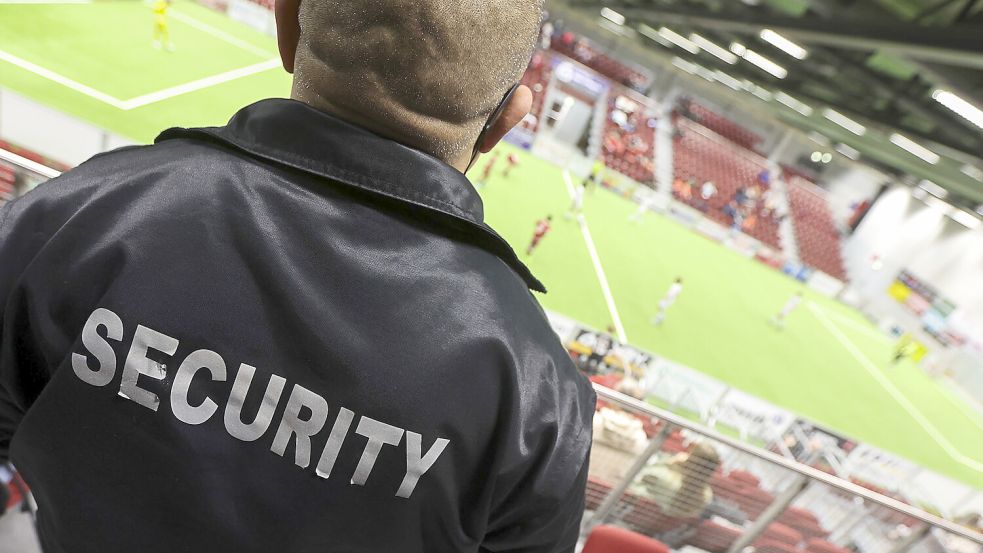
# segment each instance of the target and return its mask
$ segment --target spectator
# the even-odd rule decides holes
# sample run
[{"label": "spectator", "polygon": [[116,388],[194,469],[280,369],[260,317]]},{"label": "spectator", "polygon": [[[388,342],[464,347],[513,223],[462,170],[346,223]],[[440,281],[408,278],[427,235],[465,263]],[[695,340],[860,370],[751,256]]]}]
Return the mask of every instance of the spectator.
[{"label": "spectator", "polygon": [[242,109],[224,128],[168,129],[153,146],[128,148],[98,156],[0,210],[0,463],[12,456],[38,499],[44,551],[178,551],[185,553],[293,551],[426,552],[476,551],[573,552],[582,519],[594,394],[565,352],[529,289],[545,291],[511,248],[483,222],[481,200],[463,173],[529,112],[531,92],[517,84],[532,53],[539,31],[541,0],[414,1],[411,12],[396,0],[278,0],[278,43],[286,69],[294,72],[293,100],[267,99]]},{"label": "spectator", "polygon": [[701,198],[706,202],[708,202],[717,194],[718,190],[714,183],[711,181],[706,181],[701,187]]},{"label": "spectator", "polygon": [[659,505],[665,515],[673,517],[699,517],[714,498],[709,483],[710,479],[720,464],[720,457],[713,447],[705,443],[696,443],[688,452],[679,454],[669,459],[661,458],[645,467],[634,484],[632,491],[637,494],[643,495]]}]

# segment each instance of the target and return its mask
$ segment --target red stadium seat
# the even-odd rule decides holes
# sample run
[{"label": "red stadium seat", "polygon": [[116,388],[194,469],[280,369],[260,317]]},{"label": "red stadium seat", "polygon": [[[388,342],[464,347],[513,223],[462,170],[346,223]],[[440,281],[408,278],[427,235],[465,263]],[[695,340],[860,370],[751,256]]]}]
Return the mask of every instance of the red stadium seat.
[{"label": "red stadium seat", "polygon": [[582,553],[669,553],[669,547],[654,539],[620,528],[612,526],[599,526],[593,530],[587,540]]},{"label": "red stadium seat", "polygon": [[600,479],[590,475],[588,478],[586,493],[586,504],[585,508],[588,510],[596,510],[611,491],[613,487]]},{"label": "red stadium seat", "polygon": [[760,481],[758,477],[748,471],[740,470],[734,470],[729,473],[729,477],[732,479],[752,487],[759,487]]},{"label": "red stadium seat", "polygon": [[[705,207],[707,217],[725,226],[732,226],[733,219],[723,210],[733,198],[738,189],[752,185],[764,186],[757,177],[768,169],[767,161],[759,155],[721,136],[710,129],[686,119],[678,119],[677,126],[682,135],[675,141],[673,150],[675,179],[694,181],[692,197],[683,201],[697,208]],[[754,227],[743,229],[746,233],[777,250],[781,250],[777,220],[764,212],[763,202],[758,201],[752,214],[755,220]],[[699,188],[706,181],[712,181],[719,191],[704,207]]]},{"label": "red stadium seat", "polygon": [[755,553],[801,553],[801,550],[789,545],[785,542],[765,539],[760,539],[755,542],[754,547]]},{"label": "red stadium seat", "polygon": [[810,539],[806,544],[805,551],[809,553],[850,553],[849,550],[823,540],[817,539]]},{"label": "red stadium seat", "polygon": [[800,176],[792,176],[788,183],[788,196],[800,259],[806,265],[824,272],[835,278],[846,281],[847,277],[843,262],[840,237],[835,225],[827,200],[825,191]]},{"label": "red stadium seat", "polygon": [[759,542],[779,542],[784,544],[791,549],[795,549],[803,541],[803,537],[801,533],[790,527],[778,522],[769,525],[760,536],[756,539],[755,544]]},{"label": "red stadium seat", "polygon": [[743,533],[739,530],[721,525],[705,519],[697,528],[696,535],[690,540],[690,544],[711,553],[722,553],[728,550],[731,546]]}]

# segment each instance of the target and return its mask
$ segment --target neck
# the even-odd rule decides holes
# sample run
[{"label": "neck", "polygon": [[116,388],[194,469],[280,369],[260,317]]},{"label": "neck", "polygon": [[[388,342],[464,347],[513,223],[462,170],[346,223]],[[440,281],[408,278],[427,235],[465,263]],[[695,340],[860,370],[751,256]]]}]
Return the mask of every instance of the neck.
[{"label": "neck", "polygon": [[[443,161],[463,173],[467,170],[471,157],[471,151],[443,152],[449,148],[436,147],[435,144],[453,144],[455,135],[461,135],[461,127],[404,109],[388,106],[386,101],[372,102],[361,109],[353,109],[343,103],[333,101],[310,86],[303,84],[295,78],[291,98],[304,103],[378,135],[425,153]],[[458,138],[456,142],[463,142]]]}]

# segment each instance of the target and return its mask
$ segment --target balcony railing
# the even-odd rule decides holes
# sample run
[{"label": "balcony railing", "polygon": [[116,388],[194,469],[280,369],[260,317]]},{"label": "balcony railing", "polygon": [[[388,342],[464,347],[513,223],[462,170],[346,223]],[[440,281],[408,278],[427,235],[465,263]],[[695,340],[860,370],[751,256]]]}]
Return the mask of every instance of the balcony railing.
[{"label": "balcony railing", "polygon": [[857,553],[977,553],[983,550],[983,535],[970,528],[781,455],[779,450],[769,451],[725,435],[690,420],[602,386],[595,386],[600,404],[595,417],[595,441],[592,453],[587,503],[582,529],[585,536],[598,525],[617,525],[655,538],[672,548],[683,551],[703,550],[712,553]]}]

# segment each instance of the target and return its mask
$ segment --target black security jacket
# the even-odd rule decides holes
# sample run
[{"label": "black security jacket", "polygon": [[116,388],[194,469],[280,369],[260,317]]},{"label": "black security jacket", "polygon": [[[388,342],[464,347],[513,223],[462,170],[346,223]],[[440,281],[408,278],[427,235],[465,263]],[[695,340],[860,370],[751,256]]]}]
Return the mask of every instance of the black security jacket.
[{"label": "black security jacket", "polygon": [[594,394],[572,365],[530,291],[542,288],[503,240],[483,223],[482,201],[464,176],[442,162],[289,100],[266,100],[245,108],[224,128],[168,129],[153,146],[128,148],[100,155],[3,208],[0,223],[0,460],[9,457],[25,476],[40,504],[39,526],[46,552],[319,552],[572,552],[582,513]]}]

